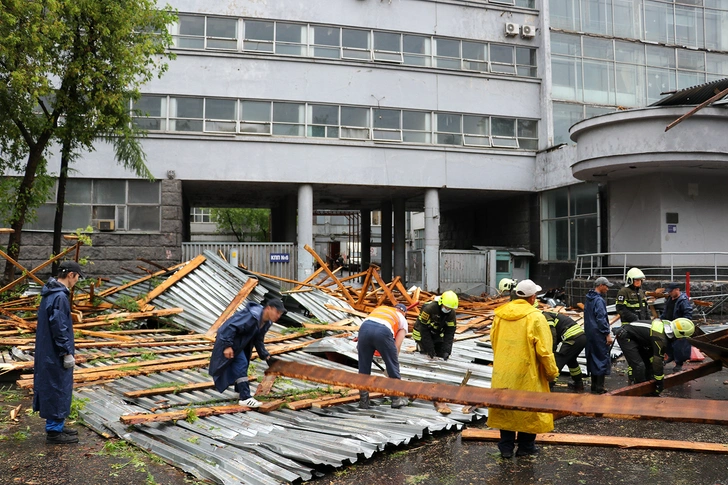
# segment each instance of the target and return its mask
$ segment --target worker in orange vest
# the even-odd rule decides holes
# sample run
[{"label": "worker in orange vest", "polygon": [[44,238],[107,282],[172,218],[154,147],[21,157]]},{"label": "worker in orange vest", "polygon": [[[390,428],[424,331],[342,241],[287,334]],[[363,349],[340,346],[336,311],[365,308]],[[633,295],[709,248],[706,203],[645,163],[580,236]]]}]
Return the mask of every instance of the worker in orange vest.
[{"label": "worker in orange vest", "polygon": [[[406,308],[405,304],[398,304],[394,307],[382,306],[376,308],[361,324],[358,335],[358,370],[360,374],[370,375],[375,351],[378,351],[384,361],[389,378],[401,379],[400,375],[398,355],[407,330],[407,322],[405,318]],[[359,407],[366,410],[371,406],[368,391],[360,391],[360,398]],[[397,397],[392,400],[391,407],[398,408],[405,406],[409,401],[403,397]]]}]

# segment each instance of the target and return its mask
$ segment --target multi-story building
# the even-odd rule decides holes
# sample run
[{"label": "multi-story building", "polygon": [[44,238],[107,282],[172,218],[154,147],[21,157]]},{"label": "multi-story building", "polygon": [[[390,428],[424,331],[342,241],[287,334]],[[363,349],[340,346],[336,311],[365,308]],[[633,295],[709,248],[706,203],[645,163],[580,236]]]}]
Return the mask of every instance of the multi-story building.
[{"label": "multi-story building", "polygon": [[[422,213],[423,224],[413,228],[413,244],[425,249],[426,289],[437,289],[438,249],[482,246],[523,246],[537,254],[530,274],[546,284],[559,284],[572,272],[575,254],[607,249],[617,235],[622,206],[611,206],[614,182],[587,177],[587,184],[574,177],[571,166],[580,158],[568,137],[568,127],[581,119],[623,108],[642,107],[661,98],[661,93],[728,76],[728,35],[722,27],[728,19],[728,2],[721,0],[670,2],[647,0],[335,0],[217,1],[171,0],[180,20],[172,27],[176,57],[163,77],[150,82],[134,108],[141,111],[136,123],[150,131],[143,143],[156,184],[137,181],[113,163],[113,152],[106,144],[77,162],[72,201],[65,225],[70,230],[98,220],[114,220],[115,232],[104,236],[94,255],[104,261],[131,259],[146,245],[150,258],[178,258],[180,243],[189,239],[190,207],[271,207],[273,240],[314,246],[314,214],[341,211],[360,214],[360,255],[364,265],[371,254],[371,211],[380,211],[381,263],[385,272],[404,276],[406,212]],[[298,278],[305,278],[314,268],[310,254],[298,249]],[[49,203],[32,229],[48,229]],[[103,263],[98,272],[115,273],[118,263]],[[47,236],[39,232],[29,240],[40,247]],[[642,235],[632,241],[639,251]],[[118,253],[127,240],[129,252]],[[114,258],[107,246],[117,246]]]}]

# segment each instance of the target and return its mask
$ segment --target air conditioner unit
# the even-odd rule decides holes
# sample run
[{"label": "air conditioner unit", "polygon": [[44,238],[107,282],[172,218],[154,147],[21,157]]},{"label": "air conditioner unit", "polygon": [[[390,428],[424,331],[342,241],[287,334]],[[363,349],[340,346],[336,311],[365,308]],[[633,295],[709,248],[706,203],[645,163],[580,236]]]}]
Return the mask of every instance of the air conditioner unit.
[{"label": "air conditioner unit", "polygon": [[113,220],[97,220],[96,223],[96,228],[100,231],[114,231],[115,227],[115,221]]},{"label": "air conditioner unit", "polygon": [[505,35],[508,36],[514,36],[518,35],[519,31],[519,25],[511,22],[505,24]]},{"label": "air conditioner unit", "polygon": [[531,25],[527,25],[523,24],[521,28],[521,34],[522,38],[534,38],[535,36],[536,27]]}]

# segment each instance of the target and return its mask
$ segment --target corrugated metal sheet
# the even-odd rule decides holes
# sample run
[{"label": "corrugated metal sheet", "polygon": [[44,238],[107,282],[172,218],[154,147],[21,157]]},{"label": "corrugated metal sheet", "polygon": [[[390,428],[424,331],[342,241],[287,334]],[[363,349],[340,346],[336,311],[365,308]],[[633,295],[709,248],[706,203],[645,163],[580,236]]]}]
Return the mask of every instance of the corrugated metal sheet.
[{"label": "corrugated metal sheet", "polygon": [[[293,243],[206,243],[191,242],[182,244],[182,260],[189,260],[207,251],[216,254],[220,250],[231,265],[235,266],[239,263],[257,272],[280,277],[296,281],[297,263],[297,246]],[[288,262],[271,262],[271,254],[288,254]],[[288,289],[293,285],[285,283],[282,287]]]},{"label": "corrugated metal sheet", "polygon": [[461,293],[473,295],[479,295],[486,291],[487,271],[487,252],[483,251],[467,250],[441,250],[439,261],[439,278],[441,287]]},{"label": "corrugated metal sheet", "polygon": [[720,92],[728,88],[728,78],[722,79],[691,87],[679,91],[650,105],[651,106],[672,106],[687,105],[689,106],[698,105],[706,101]]}]

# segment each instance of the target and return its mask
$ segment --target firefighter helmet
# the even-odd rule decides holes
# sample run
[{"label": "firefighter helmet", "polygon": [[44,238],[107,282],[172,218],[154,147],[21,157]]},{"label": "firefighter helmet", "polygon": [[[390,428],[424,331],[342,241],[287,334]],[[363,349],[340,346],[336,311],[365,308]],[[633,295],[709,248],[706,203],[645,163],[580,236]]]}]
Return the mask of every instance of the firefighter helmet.
[{"label": "firefighter helmet", "polygon": [[694,334],[695,327],[692,321],[686,318],[678,318],[672,321],[672,328],[675,338],[685,338],[690,337]]},{"label": "firefighter helmet", "polygon": [[503,293],[510,292],[516,286],[517,282],[517,280],[508,278],[504,278],[500,280],[498,287],[499,292]]},{"label": "firefighter helmet", "polygon": [[447,307],[451,309],[458,309],[458,298],[455,292],[449,290],[446,291],[440,296],[439,301],[440,305]]},{"label": "firefighter helmet", "polygon": [[644,280],[645,276],[643,272],[638,268],[635,267],[630,269],[627,273],[626,278],[626,282],[628,286],[631,286],[635,280]]}]

